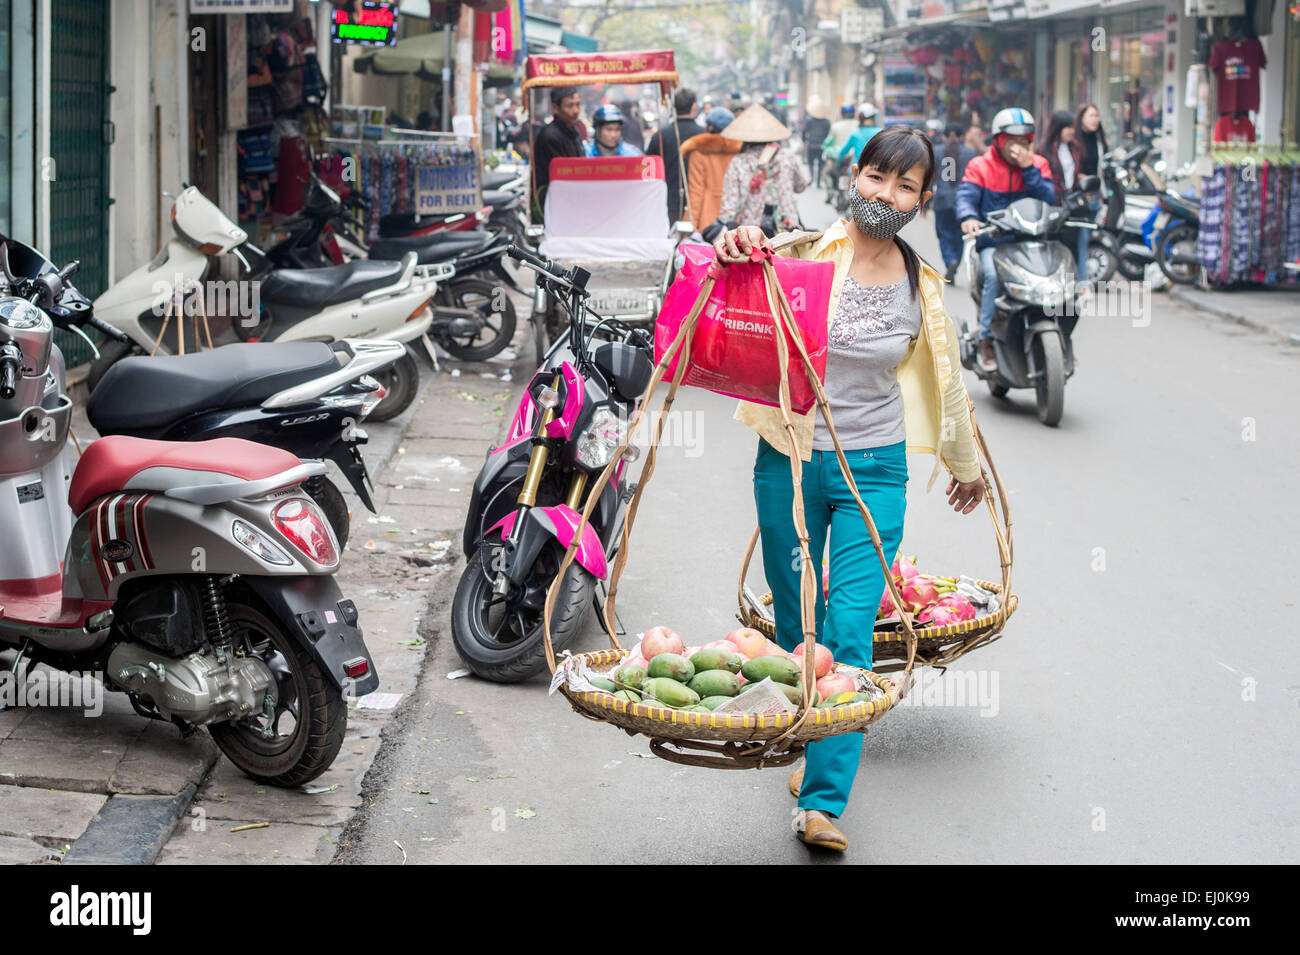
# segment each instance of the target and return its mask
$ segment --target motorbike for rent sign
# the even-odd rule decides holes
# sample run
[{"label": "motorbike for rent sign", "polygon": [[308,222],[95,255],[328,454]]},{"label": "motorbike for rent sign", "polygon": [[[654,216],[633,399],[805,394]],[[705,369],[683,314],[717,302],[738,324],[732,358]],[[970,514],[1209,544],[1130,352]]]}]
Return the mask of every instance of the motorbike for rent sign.
[{"label": "motorbike for rent sign", "polygon": [[416,172],[415,212],[422,215],[435,214],[472,213],[482,206],[480,165],[476,162],[472,164],[429,165],[418,166]]}]

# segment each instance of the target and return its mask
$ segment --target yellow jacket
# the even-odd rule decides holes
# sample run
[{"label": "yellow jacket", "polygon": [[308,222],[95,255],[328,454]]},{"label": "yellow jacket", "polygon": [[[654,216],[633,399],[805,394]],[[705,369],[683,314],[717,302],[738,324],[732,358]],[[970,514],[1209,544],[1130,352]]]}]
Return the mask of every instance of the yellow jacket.
[{"label": "yellow jacket", "polygon": [[[898,367],[898,380],[903,401],[907,451],[937,455],[938,460],[926,488],[931,488],[941,464],[962,483],[977,479],[981,472],[971,429],[966,389],[962,378],[957,333],[943,306],[944,279],[922,260],[918,286],[922,315],[921,332]],[[839,220],[823,233],[782,233],[769,242],[785,256],[836,263],[827,318],[833,317],[844,280],[853,258],[852,240],[847,236],[844,220]],[[783,454],[789,446],[780,409],[741,400],[734,418],[749,426]],[[815,406],[807,415],[793,415],[797,445],[802,460],[810,460],[816,415],[821,414]]]}]

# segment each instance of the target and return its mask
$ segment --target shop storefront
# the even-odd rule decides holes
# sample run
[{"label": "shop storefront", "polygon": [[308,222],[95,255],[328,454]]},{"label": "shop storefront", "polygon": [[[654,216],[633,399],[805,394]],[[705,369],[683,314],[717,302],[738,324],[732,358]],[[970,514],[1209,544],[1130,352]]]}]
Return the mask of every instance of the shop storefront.
[{"label": "shop storefront", "polygon": [[1165,43],[1164,6],[1158,6],[1106,15],[1102,21],[1105,37],[1106,65],[1104,87],[1098,90],[1098,98],[1104,102],[1103,113],[1114,140],[1159,144],[1164,114]]}]

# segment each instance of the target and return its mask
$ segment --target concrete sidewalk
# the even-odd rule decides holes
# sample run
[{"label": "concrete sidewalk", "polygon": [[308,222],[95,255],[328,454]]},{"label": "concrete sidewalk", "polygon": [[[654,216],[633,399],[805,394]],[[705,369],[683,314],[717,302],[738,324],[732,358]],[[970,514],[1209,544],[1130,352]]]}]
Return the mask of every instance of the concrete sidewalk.
[{"label": "concrete sidewalk", "polygon": [[1291,344],[1300,344],[1300,286],[1277,286],[1238,290],[1204,290],[1176,285],[1168,291],[1170,297],[1182,303],[1273,335]]},{"label": "concrete sidewalk", "polygon": [[[204,730],[183,739],[175,727],[137,716],[122,693],[102,693],[103,714],[91,719],[80,709],[38,706],[0,710],[0,864],[329,862],[339,834],[361,801],[361,783],[378,751],[382,732],[394,721],[398,702],[412,692],[424,661],[425,609],[433,583],[456,559],[464,508],[484,451],[498,433],[521,383],[514,375],[518,349],[531,345],[526,302],[515,302],[521,316],[515,344],[486,364],[450,362],[435,376],[422,357],[421,395],[407,412],[388,423],[363,425],[371,438],[363,450],[374,481],[377,515],[370,515],[341,480],[352,512],[353,532],[337,577],[340,589],[359,606],[362,628],[382,681],[378,693],[351,705],[345,742],[331,770],[302,790],[280,790],[251,781],[225,759]],[[94,434],[79,407],[72,429],[84,443]],[[256,822],[269,826],[232,834],[231,828]],[[7,652],[0,660],[6,670],[14,655]]]}]

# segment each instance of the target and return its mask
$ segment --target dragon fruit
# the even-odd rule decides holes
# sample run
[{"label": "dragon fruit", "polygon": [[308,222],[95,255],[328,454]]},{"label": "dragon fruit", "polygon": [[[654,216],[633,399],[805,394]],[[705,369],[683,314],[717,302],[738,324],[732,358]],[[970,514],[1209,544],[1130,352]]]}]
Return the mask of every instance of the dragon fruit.
[{"label": "dragon fruit", "polygon": [[922,623],[943,626],[960,622],[962,618],[958,615],[959,611],[951,607],[937,605],[928,607],[918,615],[917,620]]},{"label": "dragon fruit", "polygon": [[940,597],[937,587],[933,581],[923,576],[918,574],[904,580],[900,593],[902,597],[910,606],[911,611],[916,613],[936,603]]},{"label": "dragon fruit", "polygon": [[957,613],[959,621],[973,619],[978,615],[975,607],[967,597],[956,593],[948,593],[940,597],[936,606],[949,608]]},{"label": "dragon fruit", "polygon": [[915,556],[909,557],[900,553],[896,557],[891,569],[896,578],[908,579],[917,576],[919,572],[915,565]]},{"label": "dragon fruit", "polygon": [[[897,611],[888,588],[886,588],[882,596],[877,615],[877,619],[884,619],[896,616],[898,615]],[[901,583],[897,584],[901,587]]]}]

